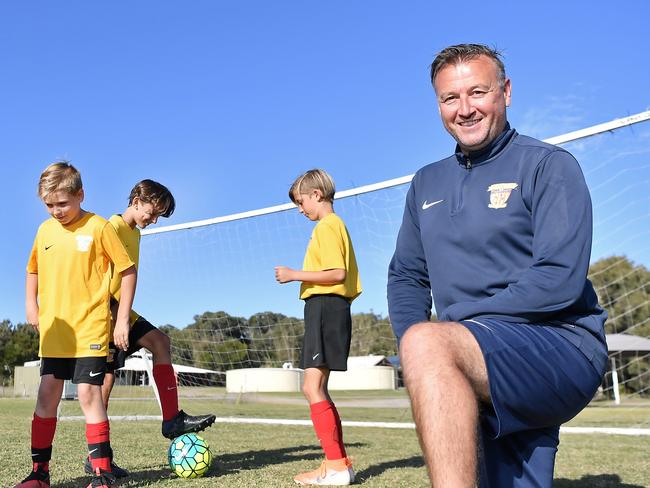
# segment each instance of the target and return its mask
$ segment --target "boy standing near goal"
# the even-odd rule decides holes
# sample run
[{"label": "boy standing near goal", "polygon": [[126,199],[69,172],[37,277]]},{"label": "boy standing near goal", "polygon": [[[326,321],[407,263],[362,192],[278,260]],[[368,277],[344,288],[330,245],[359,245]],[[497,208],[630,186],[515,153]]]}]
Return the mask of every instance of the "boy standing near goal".
[{"label": "boy standing near goal", "polygon": [[26,313],[28,321],[40,334],[41,380],[32,425],[31,443],[33,470],[16,488],[46,488],[50,486],[49,464],[57,419],[57,410],[66,378],[76,384],[79,401],[86,420],[86,435],[93,476],[89,488],[113,488],[116,480],[110,469],[109,423],[101,394],[101,385],[105,374],[111,318],[109,285],[111,264],[122,277],[121,290],[122,300],[116,313],[115,342],[120,347],[126,347],[129,327],[129,316],[136,285],[136,270],[112,226],[103,218],[80,208],[84,195],[80,173],[67,162],[57,162],[47,167],[40,177],[38,193],[51,217],[39,226],[27,266],[26,289]]},{"label": "boy standing near goal", "polygon": [[[153,374],[161,405],[163,419],[162,426],[162,436],[172,439],[185,433],[201,431],[213,424],[216,417],[211,414],[196,416],[190,416],[178,408],[178,400],[177,385],[171,359],[170,340],[168,336],[134,311],[131,311],[130,320],[131,326],[126,350],[117,348],[111,342],[106,374],[102,388],[102,394],[106,411],[115,379],[115,370],[124,366],[126,358],[143,347],[150,351],[153,357]],[[137,267],[139,260],[140,230],[156,223],[159,217],[169,217],[175,209],[174,195],[163,185],[147,178],[136,184],[131,191],[128,206],[124,213],[111,216],[109,222],[116,231],[130,258]],[[110,289],[114,304],[122,302],[120,293],[122,277],[119,273],[114,273],[110,285]],[[128,476],[127,471],[112,463],[113,470],[118,477]],[[92,469],[88,458],[84,464],[87,472]]]},{"label": "boy standing near goal", "polygon": [[301,281],[300,299],[305,300],[304,315],[305,331],[301,354],[300,367],[304,369],[303,393],[309,402],[312,421],[326,458],[318,469],[297,475],[293,480],[300,485],[348,485],[354,481],[354,471],[345,451],[339,414],[328,393],[328,383],[330,371],[346,371],[351,339],[351,325],[350,304],[362,291],[356,260],[350,237],[343,221],[334,213],[333,206],[335,187],[332,178],[322,169],[313,169],[300,176],[292,185],[289,191],[289,197],[303,215],[312,221],[318,222],[313,231],[305,256],[302,270],[294,270],[284,266],[275,267],[275,278],[280,283]]}]

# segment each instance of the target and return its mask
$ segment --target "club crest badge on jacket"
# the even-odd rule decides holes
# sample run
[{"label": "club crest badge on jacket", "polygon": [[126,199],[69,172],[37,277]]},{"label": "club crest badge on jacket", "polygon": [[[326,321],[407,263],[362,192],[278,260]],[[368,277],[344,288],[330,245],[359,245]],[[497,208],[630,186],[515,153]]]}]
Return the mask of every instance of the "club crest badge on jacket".
[{"label": "club crest badge on jacket", "polygon": [[488,206],[489,208],[498,209],[507,208],[507,203],[512,191],[518,187],[518,183],[497,183],[489,186],[487,191],[490,192],[490,202]]}]

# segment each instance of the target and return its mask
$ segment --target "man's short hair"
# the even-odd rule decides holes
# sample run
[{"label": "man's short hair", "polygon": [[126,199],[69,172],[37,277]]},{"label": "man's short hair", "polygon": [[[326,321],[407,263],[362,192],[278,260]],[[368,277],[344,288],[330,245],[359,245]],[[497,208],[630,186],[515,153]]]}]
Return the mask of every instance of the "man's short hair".
[{"label": "man's short hair", "polygon": [[501,87],[504,88],[506,76],[504,63],[501,58],[503,54],[495,48],[491,48],[485,45],[479,44],[458,44],[460,45],[449,46],[438,53],[431,65],[430,74],[431,83],[435,86],[435,79],[440,70],[449,65],[455,65],[475,59],[481,56],[485,56],[493,60],[497,68],[498,80]]},{"label": "man's short hair", "polygon": [[51,164],[44,170],[40,176],[38,187],[38,195],[41,199],[45,199],[50,194],[61,191],[73,195],[77,195],[83,188],[81,176],[78,170],[67,161],[61,160]]},{"label": "man's short hair", "polygon": [[315,189],[320,191],[324,200],[329,202],[333,202],[335,191],[335,185],[333,180],[327,172],[321,169],[313,169],[306,172],[294,181],[289,190],[289,196],[292,202],[296,203],[295,198],[295,194],[304,194]]},{"label": "man's short hair", "polygon": [[149,179],[145,179],[136,184],[131,191],[129,198],[129,206],[133,204],[134,199],[138,198],[139,202],[152,204],[158,214],[163,217],[167,217],[171,216],[175,209],[175,200],[169,189],[163,185],[155,181]]}]

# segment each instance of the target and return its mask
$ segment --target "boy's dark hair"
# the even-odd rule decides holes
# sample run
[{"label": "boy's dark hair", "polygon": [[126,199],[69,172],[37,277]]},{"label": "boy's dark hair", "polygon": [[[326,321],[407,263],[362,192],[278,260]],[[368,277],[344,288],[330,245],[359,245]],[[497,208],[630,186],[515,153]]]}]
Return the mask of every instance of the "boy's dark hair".
[{"label": "boy's dark hair", "polygon": [[175,209],[175,200],[172,194],[167,187],[155,181],[149,179],[145,179],[136,184],[131,191],[129,198],[129,205],[130,207],[136,197],[141,203],[149,203],[153,205],[161,217],[168,217],[172,215]]},{"label": "boy's dark hair", "polygon": [[461,44],[450,46],[440,51],[432,63],[430,70],[430,78],[431,82],[435,87],[435,79],[439,71],[443,68],[449,65],[455,65],[476,59],[480,56],[485,56],[493,60],[497,68],[498,80],[501,87],[504,86],[506,77],[504,64],[501,58],[503,54],[495,48],[491,48],[482,44]]}]

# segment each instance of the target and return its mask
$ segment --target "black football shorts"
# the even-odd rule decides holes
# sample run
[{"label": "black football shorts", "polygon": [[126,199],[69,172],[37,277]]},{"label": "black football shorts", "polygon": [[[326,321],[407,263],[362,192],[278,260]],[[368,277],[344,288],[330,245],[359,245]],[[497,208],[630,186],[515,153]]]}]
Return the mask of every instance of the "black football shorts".
[{"label": "black football shorts", "polygon": [[347,361],[350,349],[352,323],[351,318],[349,300],[339,295],[315,295],[305,299],[304,314],[305,331],[301,353],[300,364],[301,369],[312,368],[327,368],[332,371],[347,371]]}]

